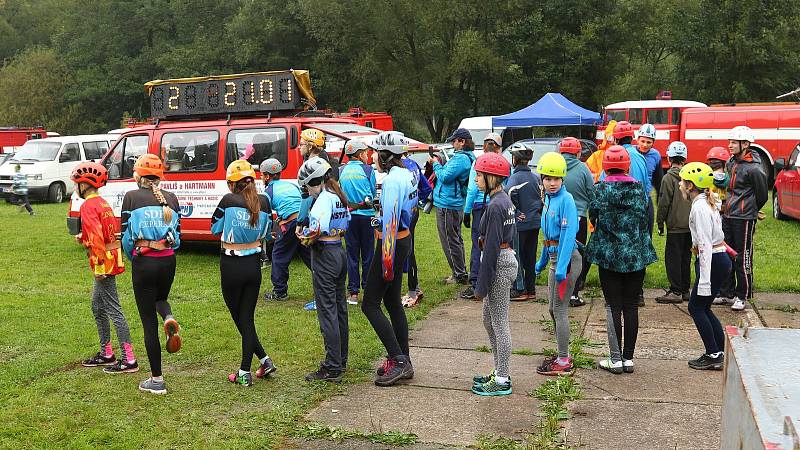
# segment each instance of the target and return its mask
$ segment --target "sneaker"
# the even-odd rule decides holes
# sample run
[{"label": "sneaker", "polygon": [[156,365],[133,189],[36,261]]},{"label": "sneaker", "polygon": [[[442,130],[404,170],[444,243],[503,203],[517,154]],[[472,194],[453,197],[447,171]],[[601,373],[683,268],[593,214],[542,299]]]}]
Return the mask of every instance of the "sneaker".
[{"label": "sneaker", "polygon": [[682,303],[683,299],[682,295],[673,291],[667,291],[664,295],[660,296],[655,299],[656,302],[662,304],[673,304]]},{"label": "sneaker", "polygon": [[549,356],[545,357],[541,365],[537,367],[537,373],[540,371],[545,371],[552,363],[556,358],[556,356]]},{"label": "sneaker", "polygon": [[240,375],[236,372],[229,375],[228,380],[232,383],[237,384],[243,387],[249,387],[253,385],[252,376],[250,372]]},{"label": "sneaker", "polygon": [[340,382],[342,377],[341,371],[335,370],[330,370],[322,366],[318,370],[310,373],[305,376],[305,380],[310,382],[315,381]]},{"label": "sneaker", "polygon": [[419,302],[421,298],[422,297],[418,294],[415,296],[409,295],[411,294],[407,294],[402,297],[401,301],[402,305],[406,308],[412,308],[418,305]]},{"label": "sneaker", "polygon": [[535,300],[536,300],[536,294],[535,290],[530,290],[532,291],[527,291],[526,296],[527,294],[528,299]]},{"label": "sneaker", "polygon": [[456,279],[456,283],[462,285],[468,285],[470,284],[469,279],[467,276],[465,276]]},{"label": "sneaker", "polygon": [[569,305],[573,307],[578,307],[583,306],[587,303],[578,295],[574,295],[572,296],[571,296],[569,301]]},{"label": "sneaker", "polygon": [[487,383],[494,378],[495,374],[495,370],[493,370],[490,374],[486,375],[477,375],[473,377],[473,385],[479,385]]},{"label": "sneaker", "polygon": [[528,300],[528,296],[526,292],[522,291],[519,291],[515,289],[511,289],[510,294],[510,300],[513,301],[523,301]]},{"label": "sneaker", "polygon": [[633,373],[634,371],[634,364],[633,360],[623,360],[623,371],[626,373]]},{"label": "sneaker", "polygon": [[742,311],[745,309],[746,305],[745,301],[737,297],[734,297],[733,302],[732,306],[731,304],[731,309],[735,311]]},{"label": "sneaker", "polygon": [[140,383],[139,390],[144,392],[148,392],[159,395],[167,393],[166,387],[164,381],[156,381],[151,378],[149,378]]},{"label": "sneaker", "polygon": [[691,296],[690,292],[685,292],[681,294],[681,296],[683,301],[687,302],[690,300],[690,296]]},{"label": "sneaker", "polygon": [[472,392],[481,396],[495,396],[510,395],[512,392],[511,380],[510,379],[505,383],[497,383],[495,378],[493,376],[489,381],[481,384],[477,384],[472,387]]},{"label": "sneaker", "polygon": [[392,360],[388,363],[383,375],[376,377],[375,381],[375,385],[383,387],[391,386],[401,379],[408,379],[413,378],[413,368],[408,357],[404,355],[400,355],[396,359]]},{"label": "sneaker", "polygon": [[107,357],[98,352],[96,355],[91,358],[85,360],[81,363],[83,367],[87,367],[110,366],[112,365],[117,361],[114,355]]},{"label": "sneaker", "polygon": [[351,293],[348,298],[347,301],[348,305],[358,305],[358,293]]},{"label": "sneaker", "polygon": [[182,341],[181,337],[178,334],[180,330],[180,327],[177,321],[172,316],[168,316],[164,322],[164,330],[167,335],[166,349],[168,353],[175,353],[179,351],[181,347]]},{"label": "sneaker", "polygon": [[727,305],[733,302],[732,301],[732,300],[726,297],[722,296],[718,296],[717,298],[716,296],[712,302],[713,305]]},{"label": "sneaker", "polygon": [[476,297],[473,288],[470,286],[463,290],[461,294],[460,295],[461,298],[471,300],[476,299]]},{"label": "sneaker", "polygon": [[306,311],[314,311],[317,309],[315,300],[312,300],[310,301],[304,305],[303,309]]},{"label": "sneaker", "polygon": [[640,307],[644,307],[645,305],[645,303],[643,293],[640,293],[639,295],[638,302],[638,306]]},{"label": "sneaker", "polygon": [[268,291],[266,291],[263,296],[263,299],[266,301],[274,300],[275,301],[283,301],[288,300],[289,296],[288,297],[288,293],[277,293],[273,291],[272,292]]},{"label": "sneaker", "polygon": [[623,361],[618,361],[614,362],[609,358],[598,361],[598,366],[602,369],[606,370],[614,374],[622,374],[624,370]]},{"label": "sneaker", "polygon": [[690,368],[698,370],[722,370],[724,361],[724,355],[721,355],[715,358],[713,358],[706,354],[702,354],[698,359],[687,361]]},{"label": "sneaker", "polygon": [[255,376],[258,378],[265,378],[270,374],[276,372],[277,368],[272,361],[271,358],[267,358],[265,362],[261,364],[259,368],[256,371]]},{"label": "sneaker", "polygon": [[557,359],[553,357],[553,359],[544,364],[537,369],[537,373],[543,375],[551,376],[566,375],[571,375],[574,369],[571,358],[568,358],[567,364],[562,364],[558,363]]},{"label": "sneaker", "polygon": [[394,363],[392,359],[390,359],[388,355],[386,355],[380,366],[376,369],[376,375],[379,376],[383,376],[391,367]]},{"label": "sneaker", "polygon": [[457,282],[455,277],[451,275],[452,276],[445,277],[443,281],[446,285],[450,285],[458,283]]},{"label": "sneaker", "polygon": [[139,371],[139,367],[136,361],[131,362],[120,360],[115,364],[104,368],[102,372],[110,374],[130,373],[134,373]]}]

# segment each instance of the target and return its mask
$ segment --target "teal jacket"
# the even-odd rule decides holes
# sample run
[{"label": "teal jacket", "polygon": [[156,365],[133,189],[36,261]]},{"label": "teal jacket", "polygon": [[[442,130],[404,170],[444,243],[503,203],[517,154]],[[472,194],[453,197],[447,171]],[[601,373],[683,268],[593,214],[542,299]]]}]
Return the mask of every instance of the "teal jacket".
[{"label": "teal jacket", "polygon": [[465,198],[467,193],[468,181],[470,170],[475,158],[471,150],[461,150],[455,152],[452,158],[443,165],[438,162],[433,162],[433,170],[436,176],[436,185],[433,193],[434,207],[441,208],[462,210],[465,204]]},{"label": "teal jacket", "polygon": [[636,272],[658,260],[649,233],[644,190],[641,183],[628,176],[615,175],[595,184],[593,197],[589,206],[589,218],[595,227],[585,250],[585,256],[590,262],[608,270],[625,273]]},{"label": "teal jacket", "polygon": [[586,217],[588,206],[593,193],[594,183],[593,177],[587,166],[573,155],[568,153],[562,154],[567,162],[567,174],[564,180],[564,185],[569,193],[572,194],[577,210],[578,217]]},{"label": "teal jacket", "polygon": [[541,256],[535,266],[535,270],[537,274],[543,271],[549,260],[549,254],[557,253],[557,258],[555,274],[557,283],[566,279],[570,261],[573,252],[576,247],[576,235],[579,228],[577,211],[573,197],[563,186],[554,194],[546,193],[541,217],[541,232],[543,240],[558,241],[558,246],[542,246]]}]

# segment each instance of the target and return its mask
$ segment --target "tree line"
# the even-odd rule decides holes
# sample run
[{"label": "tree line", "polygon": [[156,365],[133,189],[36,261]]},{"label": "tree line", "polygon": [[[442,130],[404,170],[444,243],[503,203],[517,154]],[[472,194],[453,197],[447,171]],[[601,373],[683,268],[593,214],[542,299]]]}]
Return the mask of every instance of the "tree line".
[{"label": "tree line", "polygon": [[101,132],[119,126],[125,117],[147,118],[150,108],[142,86],[148,80],[242,72],[302,68],[311,70],[314,91],[321,107],[339,110],[358,105],[368,110],[386,110],[394,115],[397,127],[420,139],[438,142],[466,116],[503,114],[527,106],[547,92],[560,92],[590,110],[615,101],[653,98],[660,89],[672,89],[673,97],[715,103],[766,101],[799,85],[800,50],[797,46],[800,2],[781,0],[506,0],[491,2],[480,0],[232,0],[221,2],[214,0],[0,0],[0,126],[40,124],[65,134]]}]

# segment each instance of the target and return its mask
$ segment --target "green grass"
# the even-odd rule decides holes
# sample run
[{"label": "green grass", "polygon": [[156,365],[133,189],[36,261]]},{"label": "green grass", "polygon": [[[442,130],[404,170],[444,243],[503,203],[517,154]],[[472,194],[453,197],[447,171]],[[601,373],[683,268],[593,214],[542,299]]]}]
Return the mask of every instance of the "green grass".
[{"label": "green grass", "polygon": [[[69,447],[124,447],[155,448],[178,447],[275,448],[297,434],[305,413],[325,398],[344,391],[342,386],[305,383],[301,378],[323,359],[323,348],[315,313],[301,310],[312,294],[309,272],[298,260],[291,265],[290,301],[258,305],[255,321],[263,344],[279,368],[274,380],[258,381],[248,390],[227,383],[226,376],[239,366],[240,339],[222,299],[219,284],[218,254],[215,245],[185,245],[178,254],[178,270],[169,300],[183,328],[184,348],[175,355],[163,354],[164,375],[170,393],[163,397],[139,393],[137,385],[148,373],[141,326],[131,288],[129,271],[118,277],[118,288],[142,370],[137,374],[112,376],[78,366],[78,361],[97,351],[97,333],[91,309],[92,282],[85,253],[65,231],[66,204],[33,204],[38,216],[17,213],[17,208],[0,203],[0,228],[4,240],[0,250],[3,278],[0,291],[0,406],[0,448]],[[422,215],[417,246],[428,250],[420,267],[421,286],[426,294],[421,306],[407,311],[412,324],[442,301],[453,297],[456,288],[440,282],[449,272],[436,238],[432,215]],[[359,308],[350,308],[350,367],[344,384],[370,380],[376,360],[383,354],[382,347]],[[413,441],[410,435],[389,430],[379,436],[365,436],[377,442],[402,444]],[[264,271],[263,290],[269,287],[268,269]]]}]

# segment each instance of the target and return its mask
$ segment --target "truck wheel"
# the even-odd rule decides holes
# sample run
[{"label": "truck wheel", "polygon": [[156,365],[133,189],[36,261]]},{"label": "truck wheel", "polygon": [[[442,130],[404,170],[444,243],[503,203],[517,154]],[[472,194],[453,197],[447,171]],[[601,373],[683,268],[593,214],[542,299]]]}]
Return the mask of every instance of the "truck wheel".
[{"label": "truck wheel", "polygon": [[64,198],[64,186],[60,183],[53,183],[49,188],[48,192],[48,196],[47,198],[49,202],[56,203],[61,203]]},{"label": "truck wheel", "polygon": [[768,189],[773,189],[774,179],[772,170],[772,166],[768,158],[764,153],[759,151],[760,162],[760,166],[762,171],[766,176],[767,180],[767,185]]},{"label": "truck wheel", "polygon": [[777,190],[773,190],[772,194],[773,198],[773,218],[780,220],[785,220],[789,217],[782,213],[779,203],[779,199],[778,195]]}]

